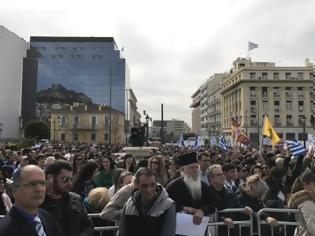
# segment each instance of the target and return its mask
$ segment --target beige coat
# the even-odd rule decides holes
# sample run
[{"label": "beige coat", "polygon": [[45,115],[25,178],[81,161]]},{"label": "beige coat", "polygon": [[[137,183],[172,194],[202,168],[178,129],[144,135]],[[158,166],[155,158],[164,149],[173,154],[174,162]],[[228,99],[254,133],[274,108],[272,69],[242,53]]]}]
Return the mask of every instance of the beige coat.
[{"label": "beige coat", "polygon": [[292,195],[289,201],[289,207],[292,208],[296,208],[300,210],[301,214],[300,215],[296,215],[296,218],[297,222],[301,223],[301,226],[297,226],[296,230],[295,231],[295,236],[315,236],[315,195],[309,191],[306,190],[302,190]]}]

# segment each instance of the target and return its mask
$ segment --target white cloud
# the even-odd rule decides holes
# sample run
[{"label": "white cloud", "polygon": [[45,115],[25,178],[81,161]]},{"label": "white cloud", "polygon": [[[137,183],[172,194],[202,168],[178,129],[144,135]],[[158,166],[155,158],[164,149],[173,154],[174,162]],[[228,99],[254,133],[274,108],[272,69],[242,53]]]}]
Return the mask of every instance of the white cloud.
[{"label": "white cloud", "polygon": [[110,1],[91,0],[87,1],[62,0],[48,1],[31,0],[24,3],[16,0],[2,2],[0,10],[0,23],[27,40],[32,35],[80,36],[114,36],[119,47],[125,46],[124,54],[131,70],[131,85],[135,92],[138,99],[140,112],[145,109],[155,119],[160,119],[160,104],[164,103],[166,119],[177,118],[191,122],[190,96],[212,73],[228,71],[234,59],[239,56],[247,56],[247,41],[252,41],[259,44],[259,48],[251,52],[252,59],[256,61],[272,61],[286,65],[303,65],[305,57],[310,57],[314,62],[315,40],[315,19],[313,12],[315,1],[311,0],[298,1],[294,0],[222,0],[218,1],[200,0],[142,0],[126,1],[122,0]]}]

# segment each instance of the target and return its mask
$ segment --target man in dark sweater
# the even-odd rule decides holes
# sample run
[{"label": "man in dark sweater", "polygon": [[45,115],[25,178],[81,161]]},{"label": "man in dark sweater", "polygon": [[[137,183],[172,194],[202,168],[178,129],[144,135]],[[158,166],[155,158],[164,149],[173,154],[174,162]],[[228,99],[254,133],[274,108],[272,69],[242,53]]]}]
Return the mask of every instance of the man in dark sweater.
[{"label": "man in dark sweater", "polygon": [[169,198],[166,191],[161,185],[157,184],[154,174],[151,170],[144,168],[139,170],[138,170],[135,176],[135,184],[137,188],[127,202],[124,207],[122,214],[120,218],[119,233],[120,236],[175,236],[176,218],[175,205],[174,201]]}]

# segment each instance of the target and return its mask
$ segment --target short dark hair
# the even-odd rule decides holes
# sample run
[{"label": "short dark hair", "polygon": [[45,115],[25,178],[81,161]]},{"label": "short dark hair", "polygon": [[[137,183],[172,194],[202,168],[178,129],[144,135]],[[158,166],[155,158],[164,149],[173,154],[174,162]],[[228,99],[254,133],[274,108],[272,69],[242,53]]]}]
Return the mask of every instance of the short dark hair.
[{"label": "short dark hair", "polygon": [[135,179],[138,184],[139,182],[140,177],[144,175],[144,176],[148,177],[155,176],[154,172],[150,169],[146,168],[139,168],[135,174]]},{"label": "short dark hair", "polygon": [[71,171],[73,170],[72,166],[67,162],[63,160],[56,160],[55,162],[47,166],[46,173],[46,177],[49,174],[56,176],[57,175],[64,169],[64,170]]},{"label": "short dark hair", "polygon": [[13,173],[12,178],[13,182],[13,186],[17,186],[19,181],[20,181],[22,172],[23,172],[24,167],[20,167],[22,168],[19,168]]},{"label": "short dark hair", "polygon": [[302,174],[301,177],[301,181],[303,184],[307,184],[308,185],[312,183],[313,181],[315,184],[315,174],[312,172],[306,172]]},{"label": "short dark hair", "polygon": [[227,172],[231,170],[237,169],[238,168],[234,165],[230,163],[227,163],[223,165],[222,168],[223,172]]}]

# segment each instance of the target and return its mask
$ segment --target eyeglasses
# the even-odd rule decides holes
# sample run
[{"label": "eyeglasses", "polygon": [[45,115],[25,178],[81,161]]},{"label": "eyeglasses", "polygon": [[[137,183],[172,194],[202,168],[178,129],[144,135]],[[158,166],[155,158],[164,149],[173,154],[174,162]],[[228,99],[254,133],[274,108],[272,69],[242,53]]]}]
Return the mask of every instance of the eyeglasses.
[{"label": "eyeglasses", "polygon": [[68,183],[66,182],[72,181],[72,177],[65,176],[63,177],[62,178],[62,182],[64,183]]},{"label": "eyeglasses", "polygon": [[152,161],[151,164],[159,164],[159,162],[157,161]]},{"label": "eyeglasses", "polygon": [[14,184],[16,188],[17,187],[33,188],[34,188],[38,185],[40,185],[42,187],[46,186],[48,182],[45,180],[33,180],[26,183],[22,184]]},{"label": "eyeglasses", "polygon": [[264,166],[261,168],[265,169],[269,169],[269,167],[268,166]]}]

